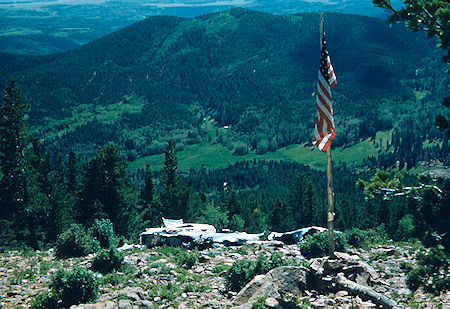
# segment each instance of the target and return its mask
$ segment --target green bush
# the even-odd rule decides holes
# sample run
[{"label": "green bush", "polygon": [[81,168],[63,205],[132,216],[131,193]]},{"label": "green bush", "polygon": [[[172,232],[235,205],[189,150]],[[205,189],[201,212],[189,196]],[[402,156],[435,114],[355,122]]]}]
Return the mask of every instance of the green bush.
[{"label": "green bush", "polygon": [[93,237],[97,239],[101,248],[108,248],[112,246],[117,246],[118,242],[118,239],[114,233],[113,229],[113,225],[109,219],[103,219],[99,220],[97,218],[94,222],[93,226],[91,228],[91,233]]},{"label": "green bush", "polygon": [[407,275],[406,283],[407,283],[408,288],[412,290],[413,291],[417,290],[424,282],[424,277],[426,272],[424,267],[418,267],[418,268],[410,270]]},{"label": "green bush", "polygon": [[119,270],[123,264],[124,259],[124,255],[116,249],[112,247],[108,249],[103,249],[93,258],[92,263],[91,269],[104,274]]},{"label": "green bush", "polygon": [[167,284],[168,285],[164,285],[160,286],[160,291],[159,293],[160,297],[168,300],[171,301],[175,299],[177,297],[182,293],[179,285],[175,283],[169,281]]},{"label": "green bush", "polygon": [[231,218],[229,225],[229,227],[231,230],[238,231],[243,231],[245,225],[245,221],[240,215],[234,214]]},{"label": "green bush", "polygon": [[[320,257],[328,255],[328,232],[319,232],[321,233],[316,233],[312,235],[307,235],[302,242],[299,243],[299,247],[302,255],[308,258],[315,257]],[[344,234],[340,233],[334,233],[335,245],[335,251],[345,252],[346,250],[347,242]]]},{"label": "green bush", "polygon": [[275,267],[290,265],[291,261],[283,260],[281,254],[277,253],[273,253],[269,259],[263,254],[259,254],[255,261],[245,259],[234,262],[232,266],[228,270],[225,275],[225,285],[227,290],[235,291],[236,292],[240,290],[256,275],[265,274]]},{"label": "green bush", "polygon": [[50,293],[49,293],[44,292],[40,293],[32,300],[30,308],[33,309],[57,309],[58,307],[58,300],[54,295]]},{"label": "green bush", "polygon": [[441,248],[437,247],[433,247],[428,250],[417,255],[417,266],[413,269],[410,268],[406,269],[407,273],[407,277],[406,282],[408,287],[412,290],[417,290],[421,285],[426,292],[437,294],[448,291],[450,287],[449,258],[445,251]]},{"label": "green bush", "polygon": [[239,260],[233,263],[233,264],[226,274],[226,278],[225,285],[227,290],[235,291],[236,292],[240,290],[251,278],[250,270],[253,263],[249,260],[243,259],[244,260]]},{"label": "green bush", "polygon": [[178,266],[187,268],[188,269],[192,268],[198,261],[199,259],[199,254],[197,250],[190,251],[184,250],[182,250],[175,256],[176,262]]},{"label": "green bush", "polygon": [[267,308],[265,304],[266,298],[264,297],[261,297],[257,298],[256,302],[253,303],[251,309],[267,309]]},{"label": "green bush", "polygon": [[271,270],[273,268],[270,260],[266,258],[267,257],[263,254],[259,254],[256,259],[251,268],[251,273],[252,277],[259,274],[264,274]]},{"label": "green bush", "polygon": [[107,284],[109,284],[113,286],[116,286],[120,284],[125,282],[127,277],[122,274],[112,273],[108,273],[101,278],[101,283],[102,285]]},{"label": "green bush", "polygon": [[385,243],[389,240],[389,236],[385,230],[383,223],[377,229],[373,229],[363,230],[355,228],[345,233],[346,237],[347,243],[355,248],[359,248],[368,249],[377,244],[381,244]]},{"label": "green bush", "polygon": [[68,229],[59,235],[57,240],[56,247],[56,256],[60,258],[77,257],[84,256],[90,253],[95,252],[99,249],[99,243],[92,236],[88,234],[83,226],[79,224],[72,224]]},{"label": "green bush", "polygon": [[396,234],[396,240],[409,240],[413,236],[414,230],[414,226],[413,222],[414,220],[413,215],[409,214],[407,214],[400,220],[398,224],[398,228]]},{"label": "green bush", "polygon": [[85,303],[93,301],[97,298],[99,290],[99,285],[95,276],[92,272],[83,268],[76,268],[71,271],[59,270],[54,276],[50,285],[51,290],[48,297],[40,295],[34,301],[35,308],[68,308],[72,305],[76,305],[81,303]]}]

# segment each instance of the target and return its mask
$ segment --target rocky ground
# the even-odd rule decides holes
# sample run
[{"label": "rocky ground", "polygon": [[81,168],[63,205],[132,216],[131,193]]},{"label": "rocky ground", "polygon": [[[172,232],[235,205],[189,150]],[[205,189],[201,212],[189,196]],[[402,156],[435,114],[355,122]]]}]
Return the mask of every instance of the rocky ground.
[{"label": "rocky ground", "polygon": [[[222,247],[201,251],[198,262],[190,269],[176,262],[178,251],[167,248],[145,249],[134,249],[126,252],[126,260],[128,266],[124,272],[98,276],[101,283],[99,299],[93,304],[82,304],[71,308],[228,308],[242,306],[238,308],[251,308],[251,305],[236,301],[243,295],[226,291],[224,275],[233,262],[242,259],[254,259],[261,253],[269,256],[275,252],[281,253],[284,259],[290,259],[293,264],[299,265],[301,269],[311,269],[317,273],[323,271],[324,260],[305,260],[296,245],[284,245],[278,242],[267,242],[237,247]],[[365,270],[355,275],[355,281],[361,280],[375,290],[407,308],[450,308],[450,293],[435,296],[418,291],[412,294],[405,284],[405,277],[399,266],[402,261],[414,264],[414,259],[417,249],[412,246],[397,247],[392,245],[366,250],[352,250],[342,257],[353,265],[344,267]],[[55,259],[53,249],[47,251],[22,253],[13,251],[0,254],[0,308],[29,308],[32,300],[38,293],[47,291],[51,276],[60,268],[69,269],[75,266],[90,267],[93,254],[83,258],[65,259]],[[377,308],[374,303],[358,296],[352,296],[344,290],[326,292],[306,289],[298,293],[282,295],[292,304],[296,303],[298,308]],[[260,301],[268,308],[281,308],[279,299],[269,297]]]}]

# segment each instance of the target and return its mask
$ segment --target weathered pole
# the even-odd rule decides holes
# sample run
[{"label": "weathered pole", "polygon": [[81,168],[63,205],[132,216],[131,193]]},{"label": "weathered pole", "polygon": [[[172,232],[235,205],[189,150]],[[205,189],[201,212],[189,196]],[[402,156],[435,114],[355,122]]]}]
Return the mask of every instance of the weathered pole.
[{"label": "weathered pole", "polygon": [[332,162],[331,149],[331,145],[326,149],[327,157],[327,183],[328,203],[327,224],[328,230],[329,252],[329,257],[334,259],[335,255],[334,253],[335,251],[335,244],[333,228],[334,224],[334,198],[332,178]]},{"label": "weathered pole", "polygon": [[[327,156],[327,188],[328,202],[327,223],[328,231],[329,253],[329,257],[334,259],[335,246],[333,226],[334,226],[334,196],[332,178],[332,162],[331,149],[331,145],[329,145],[326,150]],[[323,16],[321,11],[320,14],[320,46],[322,51],[322,46],[324,29]]]}]

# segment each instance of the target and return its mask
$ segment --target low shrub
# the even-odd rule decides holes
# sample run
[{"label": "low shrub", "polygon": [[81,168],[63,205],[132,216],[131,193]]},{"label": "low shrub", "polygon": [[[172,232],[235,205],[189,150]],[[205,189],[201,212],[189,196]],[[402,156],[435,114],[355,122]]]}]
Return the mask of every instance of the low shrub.
[{"label": "low shrub", "polygon": [[355,248],[359,248],[368,249],[372,247],[377,244],[381,244],[385,243],[389,241],[389,237],[385,229],[384,224],[382,224],[375,229],[362,230],[355,228],[349,231],[345,232],[347,243]]},{"label": "low shrub", "polygon": [[99,289],[99,285],[97,279],[93,273],[83,268],[76,268],[71,271],[60,270],[52,277],[52,281],[50,285],[50,291],[47,293],[42,293],[37,295],[32,302],[31,307],[33,309],[44,309],[69,308],[70,306],[94,301],[98,297]]},{"label": "low shrub", "polygon": [[175,259],[178,266],[183,267],[189,269],[196,265],[199,259],[199,254],[197,250],[190,251],[184,250],[185,251],[180,251],[178,255],[175,256]]},{"label": "low shrub", "polygon": [[166,299],[170,301],[174,300],[176,298],[180,295],[181,295],[182,291],[179,286],[175,283],[169,281],[167,284],[168,285],[164,285],[160,286],[160,289],[159,294],[161,298]]},{"label": "low shrub", "polygon": [[91,269],[104,274],[119,270],[123,264],[124,260],[124,255],[116,249],[112,247],[108,249],[103,249],[93,258],[92,263]]},{"label": "low shrub", "polygon": [[41,292],[43,293],[40,293],[32,300],[30,308],[33,309],[55,309],[59,308],[58,305],[58,300],[53,294],[45,292]]},{"label": "low shrub", "polygon": [[[328,255],[328,232],[319,232],[321,233],[316,233],[312,235],[307,235],[302,242],[299,243],[299,247],[302,255],[308,258],[315,257],[322,257]],[[340,233],[334,233],[335,245],[335,251],[345,252],[346,250],[347,242],[344,234]]]},{"label": "low shrub", "polygon": [[234,262],[233,264],[226,274],[225,280],[225,285],[227,290],[236,291],[234,292],[240,291],[245,284],[250,281],[251,277],[250,268],[251,270],[252,262],[249,260],[244,259]]},{"label": "low shrub", "polygon": [[228,270],[225,274],[225,286],[227,290],[236,291],[234,292],[240,291],[255,275],[265,274],[275,267],[290,265],[293,263],[289,260],[283,260],[281,255],[278,253],[273,253],[269,259],[264,255],[260,253],[255,261],[244,259],[234,262],[232,266]]},{"label": "low shrub", "polygon": [[98,241],[101,248],[108,248],[112,246],[118,246],[118,239],[114,233],[113,226],[112,222],[108,219],[100,219],[102,220],[95,219],[93,226],[90,228],[92,236]]},{"label": "low shrub", "polygon": [[98,241],[93,238],[90,234],[88,234],[83,226],[79,224],[72,224],[68,229],[59,235],[56,244],[56,249],[55,253],[58,258],[62,258],[77,257],[84,256],[90,253],[95,252],[99,249]]},{"label": "low shrub", "polygon": [[116,286],[126,281],[126,276],[121,275],[123,274],[112,273],[108,273],[101,278],[101,283],[102,285],[107,284],[109,284],[113,286]]},{"label": "low shrub", "polygon": [[448,291],[450,289],[449,256],[442,248],[436,247],[432,247],[426,251],[420,252],[417,256],[417,264],[416,268],[406,268],[407,279],[406,280],[407,286],[414,291],[422,286],[426,292],[437,294]]},{"label": "low shrub", "polygon": [[216,275],[218,275],[222,274],[227,271],[229,270],[230,266],[225,265],[221,264],[217,265],[215,265],[212,269],[211,271]]},{"label": "low shrub", "polygon": [[257,298],[256,302],[253,303],[251,309],[267,309],[267,308],[265,304],[266,298],[264,297],[261,297]]},{"label": "low shrub", "polygon": [[186,251],[186,249],[184,248],[176,247],[165,246],[157,248],[156,247],[155,251],[160,254],[163,255],[170,257],[170,256],[174,256],[178,255],[181,251]]},{"label": "low shrub", "polygon": [[395,240],[403,240],[407,241],[411,239],[413,237],[414,231],[414,219],[413,215],[409,214],[406,214],[398,223],[398,227],[397,231],[395,235]]}]

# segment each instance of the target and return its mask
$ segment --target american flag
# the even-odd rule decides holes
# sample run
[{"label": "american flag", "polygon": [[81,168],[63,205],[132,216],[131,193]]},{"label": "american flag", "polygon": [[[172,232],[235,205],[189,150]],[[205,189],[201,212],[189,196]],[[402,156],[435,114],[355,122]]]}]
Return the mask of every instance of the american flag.
[{"label": "american flag", "polygon": [[321,18],[321,56],[316,97],[317,114],[313,144],[323,151],[327,149],[335,135],[335,131],[333,115],[331,90],[337,83],[336,77],[326,48],[325,34],[323,26],[323,21]]}]

